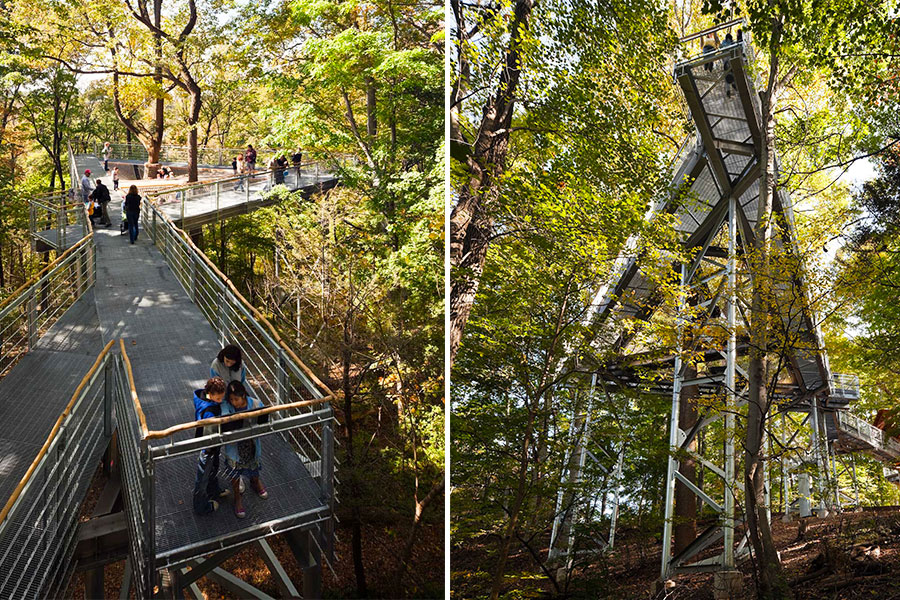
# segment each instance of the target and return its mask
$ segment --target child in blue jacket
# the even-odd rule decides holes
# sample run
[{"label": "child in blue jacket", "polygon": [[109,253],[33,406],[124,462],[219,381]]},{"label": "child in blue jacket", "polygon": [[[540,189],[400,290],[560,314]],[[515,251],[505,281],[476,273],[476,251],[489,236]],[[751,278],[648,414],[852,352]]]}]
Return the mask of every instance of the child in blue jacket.
[{"label": "child in blue jacket", "polygon": [[[228,490],[221,488],[218,481],[220,447],[202,449],[199,456],[193,496],[193,509],[198,514],[208,514],[218,509],[218,502],[212,499],[228,495]],[[213,377],[207,381],[204,389],[195,390],[193,400],[195,408],[195,420],[202,420],[221,416],[221,409],[226,389],[224,381],[218,377]],[[212,432],[206,430],[211,428],[196,428],[196,438]]]}]

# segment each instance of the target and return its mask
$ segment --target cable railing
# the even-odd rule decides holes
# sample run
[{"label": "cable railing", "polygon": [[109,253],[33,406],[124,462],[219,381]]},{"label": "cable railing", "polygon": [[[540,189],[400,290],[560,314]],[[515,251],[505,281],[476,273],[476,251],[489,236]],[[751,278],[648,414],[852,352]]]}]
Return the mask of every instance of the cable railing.
[{"label": "cable railing", "polygon": [[[197,159],[198,165],[206,166],[225,167],[230,166],[233,159],[244,155],[246,147],[232,147],[206,146],[198,145],[197,152]],[[110,161],[114,163],[116,159],[148,161],[149,156],[145,147],[139,143],[110,143]],[[159,163],[187,163],[189,158],[190,146],[163,144],[160,148]],[[256,148],[258,160],[257,165],[264,165],[271,157],[285,155],[289,160],[296,149]],[[75,146],[79,151],[89,154],[93,154],[102,160],[104,147],[104,142],[97,142],[75,141]]]},{"label": "cable railing", "polygon": [[179,219],[184,222],[185,217],[231,209],[243,206],[246,211],[253,203],[265,203],[277,190],[294,191],[334,180],[336,176],[319,161],[315,161],[282,169],[257,171],[211,181],[162,190],[149,194],[154,204],[160,206],[169,217]]},{"label": "cable railing", "polygon": [[80,499],[86,495],[99,460],[114,430],[111,394],[107,393],[108,382],[121,380],[119,363],[110,352],[113,344],[110,340],[78,385],[71,399],[59,417],[39,452],[0,513],[0,598],[45,598],[62,596],[70,575],[79,519]]},{"label": "cable railing", "polygon": [[61,254],[33,278],[0,303],[0,377],[5,376],[25,353],[33,349],[41,335],[51,327],[67,309],[75,303],[96,281],[95,247],[92,233]]}]

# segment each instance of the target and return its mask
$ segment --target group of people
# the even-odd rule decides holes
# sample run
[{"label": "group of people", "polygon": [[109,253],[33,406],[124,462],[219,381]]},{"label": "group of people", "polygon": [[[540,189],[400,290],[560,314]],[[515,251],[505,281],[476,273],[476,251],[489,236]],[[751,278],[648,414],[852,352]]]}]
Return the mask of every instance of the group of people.
[{"label": "group of people", "polygon": [[[233,157],[231,165],[235,177],[246,174],[253,175],[256,169],[257,151],[252,145],[248,145],[243,155]],[[272,158],[268,165],[271,175],[269,189],[275,185],[284,184],[289,163],[285,153]],[[302,149],[298,149],[291,157],[290,163],[296,170],[298,181],[301,173],[302,157]],[[238,191],[244,191],[244,179],[240,178],[235,181],[233,190]]]},{"label": "group of people", "polygon": [[[261,446],[259,437],[201,450],[198,460],[193,496],[193,509],[198,514],[210,514],[219,508],[219,499],[232,495],[235,515],[239,518],[247,517],[241,497],[245,490],[243,479],[248,479],[252,490],[262,499],[268,498],[268,492],[260,479],[261,463]],[[250,395],[240,348],[234,345],[227,345],[218,354],[210,366],[210,376],[203,389],[195,390],[193,399],[196,420],[210,419],[258,409],[262,407],[262,403]],[[221,432],[239,430],[244,426],[245,418],[221,424]],[[230,488],[221,486],[218,478],[221,456],[224,455],[223,477],[230,482]],[[214,433],[216,425],[196,429],[196,437]],[[257,417],[257,423],[266,423],[267,415]]]},{"label": "group of people", "polygon": [[156,179],[170,179],[175,177],[174,171],[167,166],[162,166],[157,172]]},{"label": "group of people", "polygon": [[[705,38],[703,42],[703,53],[707,54],[715,51],[719,48],[724,48],[743,43],[743,30],[737,29],[737,40],[734,39],[731,33],[727,33],[720,46],[717,43],[717,39],[714,35],[710,35]],[[732,94],[737,92],[737,85],[731,67],[729,60],[726,58],[723,62],[723,70],[726,72],[725,79],[727,85],[726,92],[726,96],[730,98]],[[704,65],[704,69],[708,72],[714,71],[714,62],[710,61]]]},{"label": "group of people", "polygon": [[[245,174],[253,175],[255,172],[257,156],[257,150],[249,143],[244,153],[233,158],[231,166],[235,177]],[[235,182],[234,190],[244,191],[244,186],[243,179],[241,178]]]},{"label": "group of people", "polygon": [[[81,182],[82,199],[89,216],[91,224],[96,227],[99,220],[99,225],[105,227],[112,226],[108,210],[108,205],[111,200],[110,191],[100,178],[96,178],[96,185],[91,180],[91,169],[85,169]],[[124,222],[126,223],[129,234],[130,243],[135,244],[139,231],[138,226],[140,215],[141,197],[135,184],[131,185],[123,200],[121,208]],[[118,180],[117,173],[113,174],[114,190],[118,190]]]}]

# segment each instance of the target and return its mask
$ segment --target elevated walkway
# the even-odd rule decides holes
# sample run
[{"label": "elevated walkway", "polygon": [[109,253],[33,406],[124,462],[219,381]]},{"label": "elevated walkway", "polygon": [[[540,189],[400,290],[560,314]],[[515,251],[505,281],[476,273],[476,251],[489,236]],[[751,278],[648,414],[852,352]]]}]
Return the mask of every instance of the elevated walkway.
[{"label": "elevated walkway", "polygon": [[[272,192],[276,186],[274,172],[259,169],[252,175],[248,174],[152,192],[147,197],[180,228],[190,230],[277,203],[284,198],[282,194]],[[298,192],[307,197],[317,192],[333,188],[338,184],[338,178],[317,162],[305,163],[299,171],[294,167],[287,168],[282,185],[285,192]],[[96,155],[75,155],[74,159],[81,174],[87,167],[94,173],[103,173],[102,162]],[[119,189],[119,195],[113,195],[113,204],[120,204],[127,190]],[[109,180],[108,187],[112,189],[111,181],[107,176],[104,181]]]},{"label": "elevated walkway", "polygon": [[[696,130],[680,148],[674,160],[671,184],[648,214],[648,220],[666,214],[675,216],[675,229],[687,259],[672,271],[673,256],[638,256],[639,239],[629,239],[608,280],[595,294],[583,325],[594,328],[604,346],[620,349],[616,364],[595,364],[595,372],[605,389],[640,390],[670,395],[669,456],[667,468],[661,580],[686,572],[735,570],[736,561],[748,555],[746,535],[740,542],[734,535],[740,516],[734,490],[739,487],[734,468],[740,452],[733,433],[726,434],[721,462],[714,464],[695,450],[694,441],[711,425],[722,420],[726,432],[736,431],[736,414],[747,402],[749,383],[749,318],[753,276],[747,257],[754,248],[761,180],[761,111],[751,68],[753,59],[747,31],[742,40],[703,51],[674,65],[673,80],[680,89]],[[807,413],[793,435],[809,423],[809,454],[803,458],[824,480],[828,478],[828,459],[838,452],[866,451],[884,462],[895,463],[899,445],[844,411],[860,396],[856,378],[832,373],[800,258],[793,246],[796,236],[792,201],[784,186],[778,186],[771,202],[777,225],[772,246],[802,266],[795,272],[771,272],[769,313],[778,315],[772,336],[782,347],[786,362],[773,395],[778,411]],[[717,535],[702,534],[677,555],[671,554],[676,481],[720,516]],[[660,319],[674,321],[678,345],[673,356],[655,357],[634,341],[642,321],[649,321],[662,312],[661,286],[679,283],[673,314],[661,314]],[[686,455],[708,468],[718,479],[701,490],[681,468]],[[744,24],[738,19],[682,39],[683,43],[726,31],[740,38],[734,30]],[[692,402],[700,414],[689,428],[681,429],[681,402]],[[722,539],[722,552],[714,557],[703,551]],[[567,479],[572,486],[581,479],[580,469],[571,468]],[[816,489],[824,512],[825,485]],[[714,403],[696,401],[700,395],[713,396]]]},{"label": "elevated walkway", "polygon": [[[164,430],[194,421],[193,390],[202,388],[209,375],[209,366],[225,340],[236,341],[237,330],[215,331],[199,306],[192,300],[147,231],[142,231],[135,246],[115,228],[99,228],[95,234],[97,250],[96,300],[103,339],[123,339],[133,366],[134,381],[149,431]],[[273,435],[262,438],[263,466],[262,477],[270,493],[265,501],[250,493],[244,495],[247,518],[238,520],[226,501],[219,513],[197,517],[192,510],[191,496],[197,461],[197,451],[175,451],[170,446],[193,440],[194,429],[147,442],[149,453],[158,452],[159,460],[154,461],[154,569],[184,564],[205,554],[296,527],[310,527],[331,519],[330,491],[320,486],[320,473],[302,458],[285,437]],[[266,381],[252,381],[252,374],[261,375],[262,365],[254,364],[251,353],[247,365],[253,387],[262,396]],[[97,168],[99,161],[93,156],[75,156],[78,171]],[[121,219],[120,207],[113,203],[109,211],[114,223]],[[142,218],[147,225],[149,207],[145,202]]]},{"label": "elevated walkway", "polygon": [[[251,541],[259,548],[284,594],[298,595],[264,538],[284,532],[304,572],[304,597],[321,595],[321,563],[333,557],[334,462],[331,393],[280,339],[276,331],[163,213],[144,200],[142,234],[135,246],[113,229],[98,229],[63,252],[37,279],[0,304],[0,372],[7,374],[0,384],[0,449],[3,459],[0,492],[7,500],[0,514],[0,597],[44,598],[62,596],[76,560],[86,558],[92,569],[128,555],[123,595],[133,586],[137,598],[149,598],[162,588],[175,595],[207,572],[246,594],[262,597],[259,591],[216,566]],[[201,516],[193,513],[192,498],[198,450],[247,439],[260,439],[262,475],[270,496],[264,501],[250,491],[243,497],[247,518],[237,519],[228,500],[217,513]],[[225,342],[241,345],[253,395],[262,402],[266,420],[233,416],[195,423],[192,395],[209,377],[209,364]],[[103,490],[105,511],[89,524],[79,525],[80,507],[103,451],[117,452],[117,460],[103,462],[121,483]],[[72,173],[99,167],[95,157],[71,161]],[[219,425],[233,419],[246,421],[240,430],[223,432]],[[107,545],[104,530],[116,540],[127,532],[128,545]],[[120,492],[125,510],[109,515]],[[112,203],[111,218],[120,218],[118,203]],[[114,431],[118,433],[116,445],[109,445]],[[108,551],[90,555],[91,547]]]}]

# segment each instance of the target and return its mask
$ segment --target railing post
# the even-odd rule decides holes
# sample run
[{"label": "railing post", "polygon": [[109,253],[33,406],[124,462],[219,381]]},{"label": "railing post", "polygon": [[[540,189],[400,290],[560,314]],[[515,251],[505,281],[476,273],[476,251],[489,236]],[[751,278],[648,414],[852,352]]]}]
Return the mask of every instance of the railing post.
[{"label": "railing post", "polygon": [[[67,221],[68,223],[66,209],[61,206],[57,214],[57,240],[60,251],[65,251],[66,247]],[[85,230],[84,233],[88,233]]]},{"label": "railing post", "polygon": [[219,218],[220,202],[221,184],[217,181],[215,184],[215,189],[216,209],[217,219]]},{"label": "railing post", "polygon": [[[334,509],[334,437],[330,422],[324,425],[322,433],[321,480],[322,500],[329,508],[329,516],[333,517]],[[334,524],[333,519],[328,519],[322,528],[323,548],[326,555],[333,560],[334,556]]]},{"label": "railing post", "polygon": [[31,288],[28,299],[25,304],[28,342],[28,351],[33,350],[37,341],[36,312],[36,306],[35,289]]},{"label": "railing post", "polygon": [[249,204],[250,192],[250,187],[252,182],[253,174],[248,172],[247,177],[245,189],[245,203]]},{"label": "railing post", "polygon": [[321,466],[320,470],[322,495],[321,500],[333,507],[333,485],[334,463],[334,444],[333,431],[330,423],[326,423],[323,428],[322,435],[321,462]]},{"label": "railing post", "polygon": [[148,598],[152,597],[155,583],[155,493],[153,459],[150,453],[147,439],[141,438],[141,459],[144,464],[144,471],[145,475],[143,484],[145,488],[144,526],[145,545],[147,549],[146,566],[147,571],[145,576],[149,589],[145,590],[143,596]]},{"label": "railing post", "polygon": [[104,404],[103,409],[104,437],[109,438],[112,434],[111,412],[113,399],[112,392],[114,382],[113,363],[109,359],[110,355],[108,353],[105,359],[106,363],[104,369]]},{"label": "railing post", "polygon": [[155,245],[159,246],[158,241],[157,234],[158,236],[157,227],[157,215],[155,209],[152,212],[152,229],[151,227],[152,238]]},{"label": "railing post", "polygon": [[278,350],[278,373],[277,371],[278,386],[277,395],[279,404],[286,404],[290,401],[289,396],[289,385],[286,356],[283,348],[279,347]]},{"label": "railing post", "polygon": [[226,335],[226,328],[224,320],[224,315],[225,307],[231,307],[231,292],[223,281],[219,281],[220,291],[222,297],[224,298],[223,307],[217,311],[218,319],[218,329],[220,340],[220,345],[222,346],[226,345],[227,340]]},{"label": "railing post", "polygon": [[190,256],[191,273],[191,300],[197,305],[197,287],[198,271],[197,262],[198,258],[191,252],[189,256]]}]

